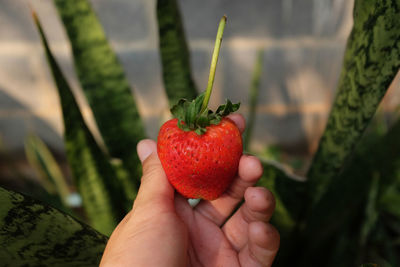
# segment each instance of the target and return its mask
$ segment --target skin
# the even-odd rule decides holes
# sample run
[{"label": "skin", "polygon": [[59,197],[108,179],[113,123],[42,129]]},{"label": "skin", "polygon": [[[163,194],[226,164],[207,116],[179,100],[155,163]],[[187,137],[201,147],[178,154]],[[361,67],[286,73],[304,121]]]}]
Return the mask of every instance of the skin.
[{"label": "skin", "polygon": [[[189,205],[186,199],[175,192],[173,187],[169,184],[157,155],[156,144],[153,140],[143,140],[138,144],[137,151],[143,166],[143,175],[140,188],[132,209],[120,223],[111,235],[103,255],[100,266],[195,266],[249,266],[271,266],[279,246],[279,234],[275,228],[268,223],[274,210],[275,204],[274,197],[267,189],[253,186],[262,175],[262,166],[258,159],[253,156],[243,155],[240,160],[238,174],[231,186],[221,197],[212,201],[201,201],[194,209]],[[245,122],[241,115],[234,114],[229,116],[243,133]],[[231,215],[244,197],[244,203]]]}]

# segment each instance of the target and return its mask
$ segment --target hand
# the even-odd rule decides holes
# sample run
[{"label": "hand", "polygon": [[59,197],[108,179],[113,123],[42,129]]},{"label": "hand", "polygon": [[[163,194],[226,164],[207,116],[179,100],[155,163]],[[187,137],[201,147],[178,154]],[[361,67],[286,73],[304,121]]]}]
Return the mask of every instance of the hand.
[{"label": "hand", "polygon": [[[149,140],[143,140],[138,144],[137,151],[143,165],[143,175],[140,188],[132,209],[120,223],[112,234],[106,247],[100,266],[246,266],[271,266],[279,246],[279,235],[276,229],[268,223],[274,209],[275,204],[273,196],[267,189],[259,187],[252,187],[262,174],[262,167],[258,159],[252,156],[242,155],[239,165],[238,176],[228,190],[219,198],[213,201],[201,201],[194,209],[189,205],[186,199],[179,195],[169,183],[158,158],[155,141]],[[244,118],[239,115],[230,115],[242,133],[244,128]],[[238,204],[242,201],[243,197],[245,201],[235,213],[230,217]]]}]

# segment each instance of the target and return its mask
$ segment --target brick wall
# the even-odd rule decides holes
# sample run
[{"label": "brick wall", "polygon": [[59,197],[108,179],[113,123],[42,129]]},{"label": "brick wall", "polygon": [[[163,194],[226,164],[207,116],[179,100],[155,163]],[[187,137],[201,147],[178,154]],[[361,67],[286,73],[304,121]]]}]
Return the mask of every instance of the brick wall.
[{"label": "brick wall", "polygon": [[[313,150],[323,129],[336,88],[346,39],[351,29],[353,0],[251,0],[247,1],[231,0],[179,0],[189,43],[195,80],[201,91],[206,87],[208,72],[218,21],[224,13],[229,17],[225,32],[211,105],[215,106],[229,96],[232,101],[242,101],[242,112],[246,115],[249,88],[256,52],[260,48],[264,48],[263,69],[254,140],[252,145],[256,150],[263,144],[278,144],[285,147],[305,151]],[[61,113],[54,85],[47,67],[46,60],[25,0],[1,0],[0,5],[0,134],[6,146],[13,151],[20,151],[23,146],[23,138],[30,131],[37,133],[51,146],[59,151],[63,151]],[[119,56],[139,103],[140,112],[144,116],[149,136],[155,138],[167,104],[162,84],[155,14],[155,0],[91,0],[112,44]],[[70,48],[56,12],[51,0],[34,0],[31,4],[38,13],[56,56],[77,95],[84,114],[92,130],[96,131],[90,111],[86,104],[73,71]],[[398,79],[385,106],[389,111],[400,103]]]}]

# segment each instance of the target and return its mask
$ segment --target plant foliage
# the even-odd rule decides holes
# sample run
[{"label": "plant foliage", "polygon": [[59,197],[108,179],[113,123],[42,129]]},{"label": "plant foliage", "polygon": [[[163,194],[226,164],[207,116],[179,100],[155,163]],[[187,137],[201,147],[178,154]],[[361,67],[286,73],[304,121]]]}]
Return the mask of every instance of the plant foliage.
[{"label": "plant foliage", "polygon": [[6,190],[0,187],[0,257],[2,266],[83,266],[96,266],[100,260],[108,238],[90,227],[59,211],[47,205],[41,203],[31,198],[18,193]]},{"label": "plant foliage", "polygon": [[322,137],[312,165],[308,173],[309,185],[309,194],[314,205],[323,194],[330,183],[338,174],[350,156],[373,116],[380,102],[400,68],[400,49],[399,45],[400,33],[400,23],[399,14],[400,4],[398,0],[356,0],[354,7],[354,26],[348,39],[342,71],[339,81],[337,93],[325,131]]},{"label": "plant foliage", "polygon": [[195,84],[192,77],[190,59],[188,45],[187,45],[179,8],[176,0],[157,0],[157,16],[159,35],[159,44],[162,63],[162,71],[165,88],[168,99],[171,106],[178,102],[182,98],[187,99],[190,101],[196,98],[197,92]]},{"label": "plant foliage", "polygon": [[[76,70],[84,92],[90,105],[100,131],[111,156],[122,160],[125,167],[129,170],[131,177],[138,181],[140,176],[139,160],[136,153],[132,153],[136,148],[138,141],[146,137],[145,131],[127,79],[117,57],[108,43],[104,32],[88,0],[53,0],[63,22],[71,44]],[[135,186],[133,179],[131,187]]]},{"label": "plant foliage", "polygon": [[104,154],[98,146],[86,125],[70,88],[52,54],[47,43],[45,36],[38,19],[34,16],[45,50],[46,54],[55,82],[57,86],[63,113],[65,132],[65,141],[67,157],[72,170],[76,185],[82,197],[85,209],[89,219],[94,227],[105,234],[110,234],[126,213],[124,206],[128,201],[124,193],[121,183],[117,180],[117,176],[109,160]]}]

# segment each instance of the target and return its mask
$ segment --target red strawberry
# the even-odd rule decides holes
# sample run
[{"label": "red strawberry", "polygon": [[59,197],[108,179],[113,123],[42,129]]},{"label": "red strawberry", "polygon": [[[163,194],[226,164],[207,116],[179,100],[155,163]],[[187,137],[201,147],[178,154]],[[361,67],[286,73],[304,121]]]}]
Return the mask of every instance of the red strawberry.
[{"label": "red strawberry", "polygon": [[209,200],[216,199],[227,189],[237,172],[240,158],[242,154],[242,140],[239,130],[231,120],[224,117],[238,109],[240,104],[233,104],[228,99],[225,105],[221,105],[214,113],[207,108],[212,89],[217,61],[226,19],[225,15],[221,20],[218,30],[215,48],[213,54],[207,91],[191,102],[182,99],[170,110],[176,118],[166,122],[160,129],[157,145],[159,158],[170,182],[183,196],[190,198],[201,198]]},{"label": "red strawberry", "polygon": [[158,137],[158,155],[169,180],[179,193],[188,198],[200,198],[209,200],[216,199],[227,189],[237,172],[239,161],[242,154],[242,141],[240,132],[234,123],[229,118],[223,118],[218,125],[211,125],[206,127],[206,132],[200,135],[193,131],[185,131],[179,128],[177,119],[173,119],[166,122],[161,128]]}]

